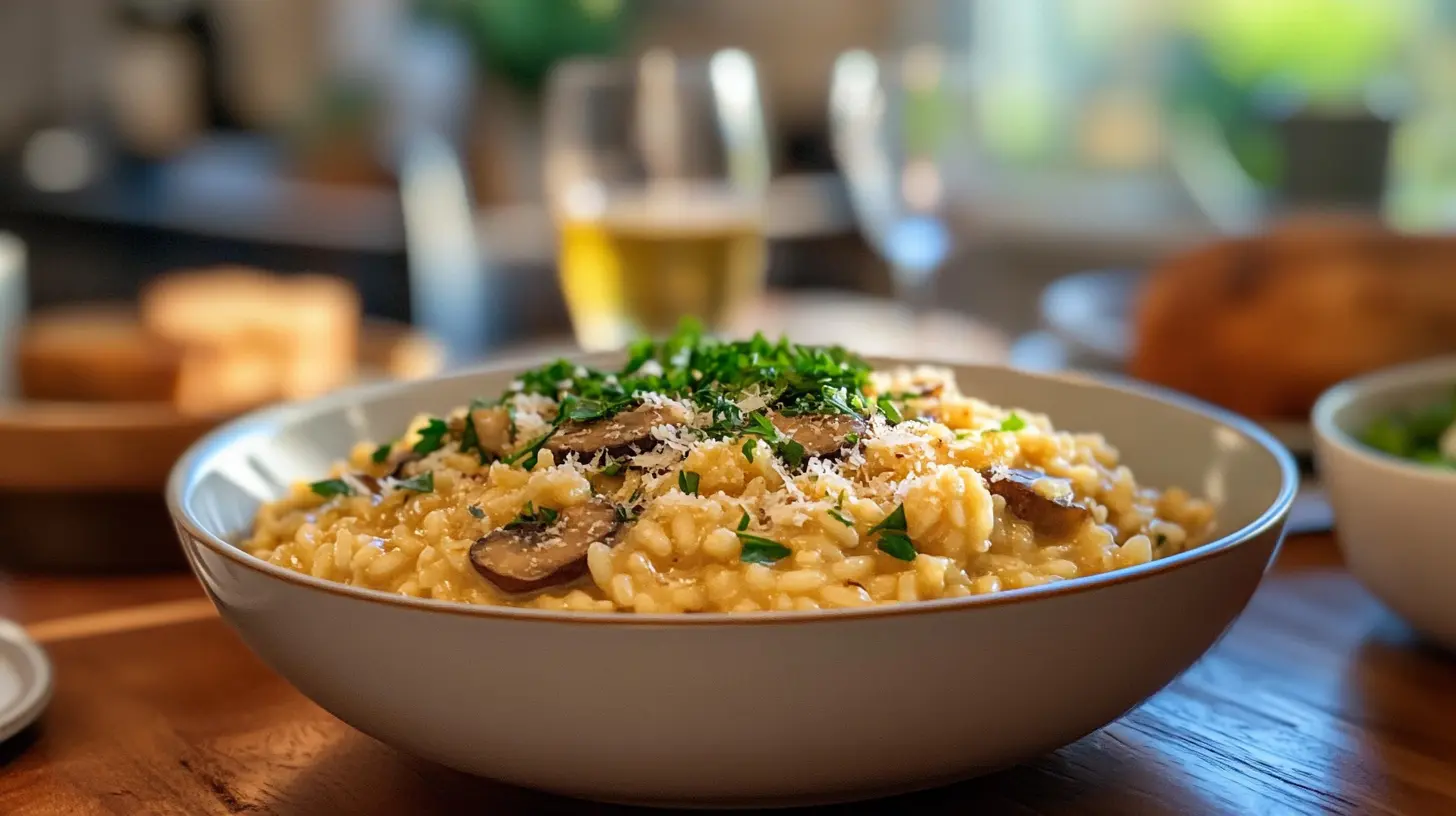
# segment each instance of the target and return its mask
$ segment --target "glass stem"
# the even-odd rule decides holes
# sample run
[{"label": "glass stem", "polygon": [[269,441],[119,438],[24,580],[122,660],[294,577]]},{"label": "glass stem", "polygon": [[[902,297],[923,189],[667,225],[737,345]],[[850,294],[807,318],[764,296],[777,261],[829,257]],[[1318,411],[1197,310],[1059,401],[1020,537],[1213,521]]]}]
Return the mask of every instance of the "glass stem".
[{"label": "glass stem", "polygon": [[896,299],[905,305],[915,314],[924,314],[934,309],[935,301],[936,282],[939,270],[938,266],[926,267],[897,265],[891,268]]}]

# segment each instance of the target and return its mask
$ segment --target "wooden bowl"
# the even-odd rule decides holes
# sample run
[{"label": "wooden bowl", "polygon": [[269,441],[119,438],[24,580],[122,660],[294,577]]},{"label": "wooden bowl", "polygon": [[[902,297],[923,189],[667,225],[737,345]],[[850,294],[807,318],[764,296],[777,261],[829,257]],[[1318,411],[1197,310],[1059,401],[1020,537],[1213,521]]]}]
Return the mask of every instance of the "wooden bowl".
[{"label": "wooden bowl", "polygon": [[[103,571],[181,567],[185,562],[175,544],[161,494],[169,469],[188,446],[232,415],[200,416],[182,414],[168,404],[79,403],[0,401],[0,445],[8,454],[0,459],[0,568],[26,570]],[[361,380],[422,378],[438,372],[444,356],[434,340],[404,325],[385,321],[367,321],[362,330],[359,358]]]}]

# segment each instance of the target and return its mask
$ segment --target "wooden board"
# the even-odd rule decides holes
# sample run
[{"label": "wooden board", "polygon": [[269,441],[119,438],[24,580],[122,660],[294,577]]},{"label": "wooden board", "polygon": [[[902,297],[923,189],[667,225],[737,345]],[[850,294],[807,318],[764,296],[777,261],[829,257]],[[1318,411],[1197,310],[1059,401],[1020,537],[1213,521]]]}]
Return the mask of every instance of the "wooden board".
[{"label": "wooden board", "polygon": [[[80,403],[0,401],[0,446],[8,454],[0,460],[0,491],[160,491],[173,464],[192,442],[231,416],[185,416],[166,404]],[[366,322],[359,345],[361,378],[417,378],[438,372],[442,354],[433,341],[403,325],[382,321]]]}]

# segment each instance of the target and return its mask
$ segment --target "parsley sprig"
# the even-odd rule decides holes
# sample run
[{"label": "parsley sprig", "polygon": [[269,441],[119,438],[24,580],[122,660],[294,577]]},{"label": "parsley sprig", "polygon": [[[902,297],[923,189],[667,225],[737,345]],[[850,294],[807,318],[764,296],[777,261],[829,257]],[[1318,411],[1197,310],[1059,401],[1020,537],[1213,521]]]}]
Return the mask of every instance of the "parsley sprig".
[{"label": "parsley sprig", "polygon": [[792,554],[790,549],[777,541],[738,530],[736,534],[741,543],[740,561],[747,563],[769,564],[776,562]]},{"label": "parsley sprig", "polygon": [[352,495],[354,491],[347,482],[342,479],[335,478],[314,482],[309,485],[312,492],[324,498]]},{"label": "parsley sprig", "polygon": [[559,421],[548,430],[511,454],[500,458],[501,462],[508,465],[514,464],[519,461],[523,469],[532,470],[536,466],[540,451],[555,433],[559,430],[560,422]]},{"label": "parsley sprig", "polygon": [[753,463],[756,446],[756,439],[761,439],[768,444],[775,454],[782,458],[790,469],[797,469],[803,462],[806,452],[802,445],[790,437],[782,435],[765,413],[755,412],[748,415],[745,426],[738,432],[750,438],[745,440],[742,451],[748,462]]},{"label": "parsley sprig", "polygon": [[678,487],[682,493],[692,495],[698,495],[699,491],[700,474],[693,472],[684,470],[679,472],[678,477]]},{"label": "parsley sprig", "polygon": [[423,493],[434,492],[434,475],[432,471],[426,471],[413,477],[396,481],[396,486],[400,489]]},{"label": "parsley sprig", "polygon": [[890,556],[902,561],[913,561],[916,556],[916,551],[908,535],[906,518],[903,504],[900,504],[883,520],[869,530],[870,535],[878,534],[878,548]]},{"label": "parsley sprig", "polygon": [[444,420],[437,418],[430,418],[425,426],[418,431],[419,440],[413,445],[413,452],[420,455],[426,455],[443,447],[448,431],[448,425]]},{"label": "parsley sprig", "polygon": [[504,525],[502,529],[515,529],[526,526],[543,525],[548,526],[556,521],[559,516],[559,511],[547,507],[535,508],[529,500],[524,507],[514,519]]}]

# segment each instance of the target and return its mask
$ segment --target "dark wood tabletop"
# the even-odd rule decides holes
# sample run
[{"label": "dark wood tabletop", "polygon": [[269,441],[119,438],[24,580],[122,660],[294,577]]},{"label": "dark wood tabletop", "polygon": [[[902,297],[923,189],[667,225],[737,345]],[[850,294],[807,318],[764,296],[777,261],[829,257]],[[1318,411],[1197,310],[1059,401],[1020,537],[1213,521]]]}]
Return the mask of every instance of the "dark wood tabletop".
[{"label": "dark wood tabletop", "polygon": [[[1331,537],[1307,536],[1290,540],[1247,612],[1209,655],[1166,689],[1114,724],[1039,761],[970,782],[871,805],[845,806],[844,812],[877,812],[887,804],[916,813],[1117,814],[1240,814],[1269,813],[1456,814],[1456,659],[1423,644],[1343,571]],[[0,747],[0,812],[9,816],[52,814],[397,814],[625,812],[621,809],[570,801],[469,777],[397,752],[353,730],[316,707],[258,661],[218,618],[189,574],[136,578],[48,578],[11,576],[0,588],[0,614],[20,620],[48,652],[57,674],[55,696],[39,724]]]}]

